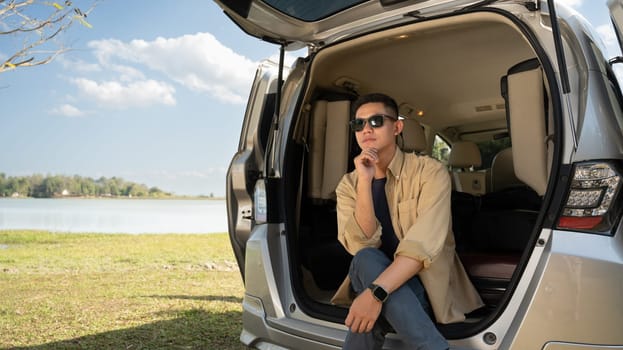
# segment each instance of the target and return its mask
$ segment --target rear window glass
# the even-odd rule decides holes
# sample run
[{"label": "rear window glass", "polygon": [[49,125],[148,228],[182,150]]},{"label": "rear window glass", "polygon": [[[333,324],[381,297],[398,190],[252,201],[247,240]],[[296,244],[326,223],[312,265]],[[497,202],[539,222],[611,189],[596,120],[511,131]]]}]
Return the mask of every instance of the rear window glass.
[{"label": "rear window glass", "polygon": [[304,21],[316,21],[341,11],[358,4],[365,2],[367,0],[318,0],[314,1],[304,0],[262,0],[267,4],[285,14]]}]

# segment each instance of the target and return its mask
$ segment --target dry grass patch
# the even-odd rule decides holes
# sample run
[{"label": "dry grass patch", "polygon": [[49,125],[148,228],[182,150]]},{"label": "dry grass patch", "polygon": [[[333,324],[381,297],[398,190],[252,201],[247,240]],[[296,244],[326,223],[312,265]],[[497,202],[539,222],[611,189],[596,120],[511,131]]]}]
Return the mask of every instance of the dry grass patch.
[{"label": "dry grass patch", "polygon": [[192,235],[149,235],[63,234],[27,231],[1,231],[0,236],[0,343],[0,348],[57,349],[243,349],[238,339],[241,325],[242,281],[226,234]]}]

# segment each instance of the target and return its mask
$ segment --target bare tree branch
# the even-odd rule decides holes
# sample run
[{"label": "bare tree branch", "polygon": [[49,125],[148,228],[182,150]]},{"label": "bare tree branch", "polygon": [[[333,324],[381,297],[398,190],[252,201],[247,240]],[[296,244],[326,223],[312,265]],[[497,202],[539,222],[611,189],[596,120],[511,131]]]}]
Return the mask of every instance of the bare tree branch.
[{"label": "bare tree branch", "polygon": [[[0,73],[22,67],[30,67],[49,63],[59,55],[68,51],[62,43],[58,43],[56,39],[61,33],[65,32],[77,21],[88,28],[92,27],[85,19],[94,8],[99,0],[94,0],[91,6],[86,11],[74,6],[70,0],[54,2],[38,0],[0,0],[0,35],[23,38],[21,47],[17,47],[12,55],[0,62]],[[32,13],[44,13],[44,18],[36,18]],[[34,50],[37,48],[50,47],[54,49]]]}]

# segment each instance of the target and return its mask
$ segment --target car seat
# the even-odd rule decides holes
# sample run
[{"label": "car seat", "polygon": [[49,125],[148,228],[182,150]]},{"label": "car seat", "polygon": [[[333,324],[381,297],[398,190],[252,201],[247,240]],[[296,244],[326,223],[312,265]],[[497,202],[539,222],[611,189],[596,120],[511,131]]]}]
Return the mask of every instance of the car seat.
[{"label": "car seat", "polygon": [[425,133],[423,128],[421,124],[416,120],[408,118],[404,118],[403,123],[404,127],[401,135],[400,146],[403,151],[409,153],[415,153],[420,154],[425,153],[427,147],[427,143]]},{"label": "car seat", "polygon": [[452,144],[448,164],[450,166],[453,188],[454,190],[475,195],[483,195],[486,191],[486,173],[483,171],[477,171],[473,169],[481,166],[482,162],[480,151],[478,147],[474,142],[468,141],[459,141]]}]

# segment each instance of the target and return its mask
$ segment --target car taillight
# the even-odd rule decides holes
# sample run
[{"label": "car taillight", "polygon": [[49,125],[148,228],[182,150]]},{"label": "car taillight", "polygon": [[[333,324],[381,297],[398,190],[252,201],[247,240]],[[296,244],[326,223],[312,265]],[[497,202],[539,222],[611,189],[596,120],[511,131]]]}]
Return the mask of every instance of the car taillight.
[{"label": "car taillight", "polygon": [[616,223],[620,214],[621,204],[621,172],[614,163],[606,162],[587,162],[574,165],[573,177],[570,182],[570,187],[557,226],[562,229],[583,230],[598,233],[609,233]]}]

